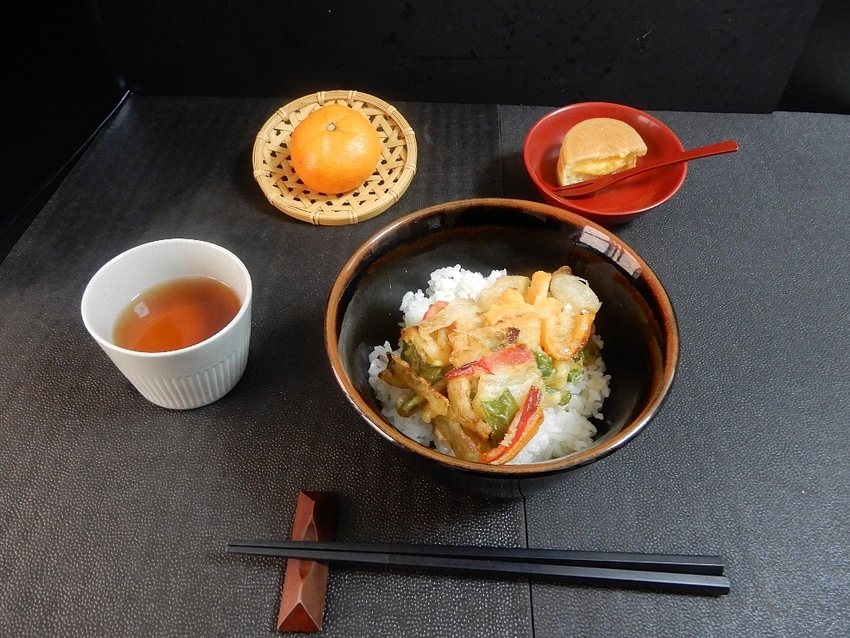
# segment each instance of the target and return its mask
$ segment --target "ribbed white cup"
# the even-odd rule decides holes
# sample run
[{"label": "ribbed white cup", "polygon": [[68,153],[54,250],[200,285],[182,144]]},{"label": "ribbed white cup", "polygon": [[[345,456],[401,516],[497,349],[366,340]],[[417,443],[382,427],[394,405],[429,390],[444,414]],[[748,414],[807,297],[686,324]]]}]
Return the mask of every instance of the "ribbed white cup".
[{"label": "ribbed white cup", "polygon": [[[110,260],[92,277],[83,294],[81,308],[83,321],[88,331],[119,369],[145,398],[159,406],[175,409],[190,409],[208,404],[227,394],[241,378],[247,363],[250,337],[252,294],[252,281],[246,267],[235,255],[220,246],[199,240],[176,238],[146,243],[131,249]],[[230,286],[242,301],[240,310],[231,322],[215,335],[195,345],[178,350],[156,353],[139,352],[119,347],[112,342],[114,325],[118,316],[136,296],[157,285],[173,279],[194,276],[212,277]]]}]

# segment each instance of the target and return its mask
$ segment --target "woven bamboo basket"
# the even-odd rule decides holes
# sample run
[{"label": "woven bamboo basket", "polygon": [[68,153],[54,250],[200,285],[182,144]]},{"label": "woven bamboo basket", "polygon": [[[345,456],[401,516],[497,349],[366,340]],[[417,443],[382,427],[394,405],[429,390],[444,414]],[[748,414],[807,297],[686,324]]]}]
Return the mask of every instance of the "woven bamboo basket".
[{"label": "woven bamboo basket", "polygon": [[[385,211],[397,201],[407,189],[416,171],[417,148],[414,131],[398,110],[376,97],[357,91],[335,90],[315,93],[296,100],[279,109],[267,121],[257,135],[253,150],[253,165],[254,177],[271,204],[288,215],[313,224],[322,225],[341,225],[352,224],[369,219]],[[382,147],[382,155],[375,171],[361,187],[346,193],[331,195],[308,190],[298,178],[290,162],[288,143],[293,129],[313,111],[329,103],[341,103],[360,112],[368,118],[378,132]]]}]

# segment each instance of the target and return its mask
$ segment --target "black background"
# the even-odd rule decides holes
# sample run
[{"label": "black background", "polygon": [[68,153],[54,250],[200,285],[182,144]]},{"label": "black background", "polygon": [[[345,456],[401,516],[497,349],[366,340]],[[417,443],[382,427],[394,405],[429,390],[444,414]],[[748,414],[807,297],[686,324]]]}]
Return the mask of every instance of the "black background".
[{"label": "black background", "polygon": [[423,2],[295,2],[272,0],[237,3],[225,1],[48,0],[40,3],[20,3],[4,26],[5,60],[0,135],[3,150],[0,177],[0,258],[7,253],[96,131],[128,92],[150,95],[292,97],[327,88],[355,88],[395,101],[557,105],[586,100],[615,101],[646,109],[757,113],[776,109],[850,112],[850,7],[841,0],[789,0],[650,2],[487,0]]}]

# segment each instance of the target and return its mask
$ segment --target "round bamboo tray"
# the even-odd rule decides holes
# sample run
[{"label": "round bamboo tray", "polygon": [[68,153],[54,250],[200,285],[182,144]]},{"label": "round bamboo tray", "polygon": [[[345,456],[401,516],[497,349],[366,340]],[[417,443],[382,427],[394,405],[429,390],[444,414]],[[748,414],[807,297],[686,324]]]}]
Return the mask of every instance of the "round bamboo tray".
[{"label": "round bamboo tray", "polygon": [[[267,121],[257,135],[253,150],[253,165],[254,177],[271,204],[288,215],[313,224],[322,225],[341,225],[352,224],[369,219],[383,212],[396,202],[407,189],[416,171],[417,147],[414,132],[402,115],[392,106],[373,96],[357,91],[335,90],[315,93],[296,100],[279,109]],[[313,111],[331,102],[344,104],[364,114],[377,129],[382,147],[382,155],[374,173],[361,187],[343,194],[327,194],[310,191],[298,178],[290,162],[288,142],[294,128]]]}]

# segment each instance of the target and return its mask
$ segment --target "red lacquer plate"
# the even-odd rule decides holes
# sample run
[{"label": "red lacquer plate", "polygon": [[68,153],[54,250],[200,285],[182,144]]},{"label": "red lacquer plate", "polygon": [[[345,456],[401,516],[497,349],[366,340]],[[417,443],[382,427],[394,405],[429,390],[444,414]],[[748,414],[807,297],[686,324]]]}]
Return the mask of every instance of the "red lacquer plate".
[{"label": "red lacquer plate", "polygon": [[584,102],[565,106],[547,114],[533,125],[526,137],[523,152],[525,166],[540,195],[548,203],[579,214],[601,225],[610,226],[630,221],[668,200],[678,191],[686,176],[687,166],[685,162],[649,171],[621,181],[592,195],[567,199],[559,197],[552,190],[557,186],[556,165],[563,138],[572,126],[589,118],[606,117],[620,120],[629,124],[640,134],[647,146],[647,154],[637,160],[637,166],[666,156],[684,151],[683,145],[675,134],[658,119],[642,111],[620,104],[601,102]]}]

